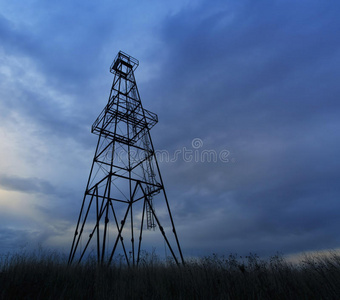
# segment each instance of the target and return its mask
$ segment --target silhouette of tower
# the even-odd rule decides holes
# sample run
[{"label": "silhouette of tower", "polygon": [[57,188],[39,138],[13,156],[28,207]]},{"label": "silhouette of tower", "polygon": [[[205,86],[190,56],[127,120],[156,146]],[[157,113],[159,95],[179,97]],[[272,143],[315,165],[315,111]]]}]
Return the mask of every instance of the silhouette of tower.
[{"label": "silhouette of tower", "polygon": [[[92,126],[92,133],[99,136],[95,153],[78,219],[69,257],[69,265],[76,259],[79,263],[86,253],[96,251],[98,263],[106,263],[110,264],[115,254],[126,259],[127,264],[138,264],[141,258],[142,240],[149,231],[145,232],[145,228],[159,231],[162,236],[162,240],[176,263],[184,263],[183,257],[174,224],[155,153],[150,134],[150,130],[158,121],[157,115],[143,108],[134,75],[135,70],[139,64],[138,60],[121,51],[117,55],[110,68],[110,72],[114,74],[113,82],[108,102]],[[157,204],[162,204],[159,209]]]}]

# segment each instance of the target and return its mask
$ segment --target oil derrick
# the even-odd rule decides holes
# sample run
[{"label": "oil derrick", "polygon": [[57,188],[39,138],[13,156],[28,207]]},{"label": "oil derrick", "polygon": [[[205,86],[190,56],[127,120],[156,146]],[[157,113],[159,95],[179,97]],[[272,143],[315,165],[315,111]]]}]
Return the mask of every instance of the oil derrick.
[{"label": "oil derrick", "polygon": [[[135,70],[139,64],[138,60],[121,51],[117,55],[110,68],[110,72],[114,74],[113,82],[108,102],[92,126],[92,133],[98,135],[98,141],[80,211],[69,257],[69,265],[74,261],[80,262],[86,254],[95,254],[98,262],[110,264],[115,256],[125,259],[128,265],[134,265],[140,262],[143,237],[152,229],[160,234],[162,242],[177,264],[184,261],[155,153],[149,130],[159,121],[157,115],[143,108],[134,75]],[[156,204],[162,204],[159,209]],[[163,225],[164,216],[166,224]]]}]

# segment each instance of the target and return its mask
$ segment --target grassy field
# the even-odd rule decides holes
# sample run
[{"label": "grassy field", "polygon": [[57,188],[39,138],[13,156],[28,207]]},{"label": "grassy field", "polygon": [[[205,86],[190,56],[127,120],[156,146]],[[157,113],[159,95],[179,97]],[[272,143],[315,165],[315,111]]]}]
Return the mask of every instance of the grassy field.
[{"label": "grassy field", "polygon": [[0,299],[230,299],[234,300],[241,299],[340,299],[340,254],[332,253],[322,256],[306,256],[298,262],[293,264],[288,262],[280,256],[276,255],[267,260],[261,260],[255,254],[242,258],[232,255],[224,257],[214,255],[207,257],[187,261],[185,266],[177,266],[170,262],[162,262],[155,255],[145,254],[141,264],[138,268],[130,268],[116,262],[112,267],[101,267],[91,260],[81,265],[67,266],[65,258],[53,253],[37,253],[39,254],[1,256],[0,263]]}]

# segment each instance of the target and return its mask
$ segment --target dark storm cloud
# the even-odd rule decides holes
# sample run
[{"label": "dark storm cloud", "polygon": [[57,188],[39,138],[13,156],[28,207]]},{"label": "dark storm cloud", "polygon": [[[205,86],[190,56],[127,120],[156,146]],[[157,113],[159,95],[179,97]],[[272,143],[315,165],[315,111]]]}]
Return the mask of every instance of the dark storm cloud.
[{"label": "dark storm cloud", "polygon": [[[99,71],[98,67],[103,61],[102,51],[112,26],[106,26],[108,22],[112,24],[109,18],[97,19],[93,13],[101,13],[101,8],[95,5],[69,2],[47,5],[43,4],[34,12],[35,18],[32,24],[27,25],[19,20],[12,20],[0,14],[0,38],[1,44],[0,48],[7,55],[15,56],[22,68],[19,72],[13,69],[15,78],[10,79],[19,81],[15,88],[21,92],[21,97],[11,97],[11,89],[7,94],[8,99],[1,99],[3,105],[10,109],[20,113],[40,126],[43,135],[57,135],[61,137],[70,137],[86,144],[86,138],[82,136],[84,129],[88,132],[90,118],[92,123],[97,115],[89,107],[93,107],[98,97],[94,91],[98,85],[97,76]],[[53,99],[56,95],[67,104],[67,109],[62,109]],[[31,73],[40,78],[32,77],[24,81],[19,79]],[[44,84],[40,86],[36,83],[43,80]],[[105,99],[108,92],[100,94]],[[34,11],[34,7],[26,9]],[[100,105],[97,112],[100,113]]]},{"label": "dark storm cloud", "polygon": [[30,232],[26,230],[18,230],[10,228],[4,227],[0,227],[0,238],[2,246],[0,249],[0,253],[3,254],[8,253],[12,253],[19,250],[24,250],[27,245],[28,245],[29,241]]},{"label": "dark storm cloud", "polygon": [[[61,1],[57,3],[46,5],[43,3],[35,13],[36,17],[33,23],[28,26],[24,23],[11,21],[4,16],[0,17],[0,24],[2,47],[10,53],[15,53],[32,58],[36,64],[49,79],[51,85],[55,85],[59,88],[75,87],[77,90],[79,85],[89,80],[89,76],[96,71],[94,67],[98,62],[100,58],[99,54],[102,50],[103,42],[100,42],[110,34],[110,27],[106,26],[109,20],[105,18],[98,20],[93,13],[100,11],[99,6],[70,2]],[[91,42],[87,39],[91,36]]]},{"label": "dark storm cloud", "polygon": [[[81,142],[88,146],[87,138],[90,126],[106,103],[112,78],[108,71],[111,63],[116,53],[116,49],[112,49],[112,43],[117,41],[126,36],[127,31],[130,35],[136,31],[132,22],[132,11],[128,13],[122,9],[125,5],[110,3],[99,4],[83,1],[60,1],[56,3],[41,3],[37,6],[28,4],[25,8],[26,12],[7,16],[0,14],[0,48],[6,56],[15,57],[22,69],[18,71],[14,68],[12,81],[16,81],[16,86],[1,99],[2,105],[27,117],[41,128],[41,135],[45,137],[52,134],[61,137],[71,138]],[[63,109],[52,100],[56,91],[62,102],[68,103],[67,109]],[[24,81],[20,79],[25,75],[32,73],[40,78],[31,77]],[[14,91],[21,91],[20,97],[11,97]],[[35,81],[43,81],[43,85],[37,86]],[[121,21],[122,16],[125,23],[123,29]],[[15,12],[16,8],[14,3],[11,11]]]},{"label": "dark storm cloud", "polygon": [[11,53],[16,52],[24,52],[29,54],[33,52],[34,44],[34,39],[31,37],[26,35],[25,33],[15,29],[15,24],[14,24],[4,16],[0,13],[0,32],[1,46]]},{"label": "dark storm cloud", "polygon": [[[27,225],[27,229],[17,228],[14,226],[12,227],[0,226],[0,238],[1,242],[0,254],[14,254],[18,252],[20,254],[25,252],[26,254],[31,251],[44,250],[48,250],[48,248],[44,248],[43,246],[46,241],[52,237],[64,237],[66,228],[61,225],[57,226],[53,226],[57,222],[61,220],[55,220],[52,215],[50,220],[54,220],[52,226],[45,226],[45,228],[38,228],[32,229]],[[53,246],[58,249],[58,246]],[[66,250],[62,248],[61,250]]]},{"label": "dark storm cloud", "polygon": [[50,183],[48,181],[36,178],[25,178],[14,176],[0,175],[0,187],[3,189],[10,191],[14,191],[28,193],[34,193],[51,194],[51,195],[55,193],[55,187]]},{"label": "dark storm cloud", "polygon": [[[163,148],[175,150],[189,144],[194,137],[201,137],[205,148],[219,150],[223,147],[233,152],[236,163],[202,163],[190,164],[182,162],[164,164],[165,175],[177,190],[171,193],[176,202],[175,207],[181,211],[178,215],[181,224],[188,224],[185,240],[190,239],[192,243],[209,239],[212,245],[219,244],[220,249],[256,249],[272,251],[283,249],[288,252],[304,250],[304,246],[314,249],[338,246],[337,229],[340,224],[338,212],[340,191],[337,183],[340,176],[337,155],[340,147],[338,131],[339,125],[339,86],[337,82],[340,47],[340,42],[337,37],[340,27],[338,16],[340,5],[316,1],[294,1],[223,2],[215,1],[216,6],[206,2],[196,8],[183,11],[167,19],[162,29],[163,41],[169,50],[158,92],[165,109],[160,111],[160,127],[154,130]],[[196,224],[196,219],[205,220],[203,230],[195,230],[189,224]],[[197,235],[195,242],[191,235],[194,231]],[[157,130],[169,133],[160,136]],[[245,242],[233,242],[237,237]]]},{"label": "dark storm cloud", "polygon": [[[242,0],[243,5],[237,5],[235,9],[232,4],[225,4],[225,10],[214,12],[214,6],[207,3],[193,11],[188,11],[169,19],[164,27],[163,34],[170,54],[165,68],[169,78],[167,88],[173,90],[169,109],[179,109],[180,114],[187,114],[193,119],[197,113],[202,119],[202,126],[213,119],[209,113],[229,113],[225,116],[231,119],[238,117],[256,119],[260,116],[274,119],[281,116],[279,120],[296,122],[313,112],[317,114],[328,105],[338,106],[335,93],[332,94],[334,88],[338,91],[333,74],[323,74],[327,67],[338,74],[333,62],[337,57],[340,43],[336,35],[340,28],[340,24],[337,20],[337,9],[331,8],[326,9],[321,2],[288,3],[277,1],[273,2],[261,1],[254,3],[246,3]],[[326,92],[325,84],[331,85],[332,89],[320,104],[320,92]],[[322,80],[321,91],[313,86]],[[186,100],[183,106],[183,102],[185,94]],[[326,79],[321,75],[327,75]]]},{"label": "dark storm cloud", "polygon": [[[245,253],[252,251],[269,254],[279,251],[290,252],[337,247],[340,243],[337,232],[340,224],[338,212],[340,191],[338,187],[340,163],[337,157],[339,152],[339,113],[340,41],[337,37],[340,27],[340,3],[321,1],[261,1],[206,1],[177,10],[176,14],[168,14],[161,22],[140,31],[142,23],[134,17],[146,18],[153,10],[148,6],[133,14],[125,5],[88,3],[82,1],[42,3],[27,10],[36,17],[27,23],[14,20],[12,16],[0,15],[0,50],[19,61],[27,59],[34,69],[16,70],[15,79],[22,78],[25,74],[36,73],[45,80],[41,86],[35,85],[34,78],[27,85],[16,79],[13,90],[8,89],[6,99],[0,99],[7,109],[21,115],[38,125],[40,138],[47,143],[51,136],[59,138],[61,149],[65,140],[70,138],[84,148],[94,147],[95,141],[90,135],[89,127],[106,103],[112,77],[107,71],[114,56],[112,44],[132,55],[141,54],[136,76],[145,108],[158,114],[160,123],[151,130],[155,148],[173,152],[185,148],[193,150],[191,143],[194,138],[201,138],[203,146],[196,150],[228,150],[233,161],[225,162],[187,162],[180,156],[176,162],[162,162],[160,166],[183,249],[190,254],[234,251]],[[49,235],[60,236],[79,213],[82,190],[63,192],[64,187],[55,187],[47,180],[38,179],[33,176],[28,178],[1,176],[0,183],[2,189],[55,196],[60,200],[53,211],[43,205],[34,207],[42,214],[51,217],[54,213],[66,223],[40,233],[36,240],[45,241]],[[143,44],[126,49],[122,37],[141,40]],[[153,64],[158,66],[150,78],[139,81],[141,74]],[[4,230],[3,240],[22,235]],[[153,35],[156,43],[147,45],[147,35]],[[15,91],[20,91],[19,96],[13,97]],[[53,170],[58,174],[58,165]]]}]

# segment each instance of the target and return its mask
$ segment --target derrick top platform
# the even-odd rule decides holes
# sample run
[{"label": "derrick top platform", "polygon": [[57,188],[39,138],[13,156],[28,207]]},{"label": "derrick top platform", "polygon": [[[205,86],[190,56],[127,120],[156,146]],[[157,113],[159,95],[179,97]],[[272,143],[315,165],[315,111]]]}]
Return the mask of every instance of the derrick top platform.
[{"label": "derrick top platform", "polygon": [[131,56],[127,54],[122,51],[119,51],[113,62],[110,67],[110,72],[114,74],[118,72],[124,75],[126,75],[133,71],[138,67],[139,63],[139,61]]}]

